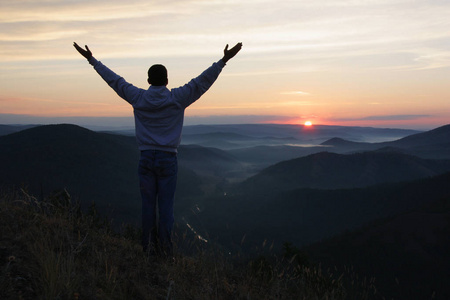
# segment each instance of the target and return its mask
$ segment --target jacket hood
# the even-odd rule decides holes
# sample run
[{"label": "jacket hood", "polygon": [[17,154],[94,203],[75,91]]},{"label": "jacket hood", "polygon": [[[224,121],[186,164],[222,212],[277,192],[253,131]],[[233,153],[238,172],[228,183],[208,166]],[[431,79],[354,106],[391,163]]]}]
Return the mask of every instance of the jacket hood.
[{"label": "jacket hood", "polygon": [[166,103],[167,99],[170,95],[170,93],[169,89],[165,86],[150,86],[145,92],[145,96],[142,98],[145,99],[145,104],[147,107],[156,108]]}]

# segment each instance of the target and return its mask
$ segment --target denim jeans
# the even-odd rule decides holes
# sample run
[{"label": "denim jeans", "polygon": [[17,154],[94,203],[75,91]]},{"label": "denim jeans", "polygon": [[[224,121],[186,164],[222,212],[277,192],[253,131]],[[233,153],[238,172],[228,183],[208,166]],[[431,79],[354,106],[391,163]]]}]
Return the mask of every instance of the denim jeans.
[{"label": "denim jeans", "polygon": [[176,187],[178,166],[176,153],[167,152],[156,150],[145,150],[141,152],[138,171],[140,182],[140,189],[142,201],[142,227],[143,231],[142,244],[144,251],[148,249],[151,253],[167,255],[173,255],[173,250],[171,234],[174,222],[174,207],[173,209],[175,191]]}]

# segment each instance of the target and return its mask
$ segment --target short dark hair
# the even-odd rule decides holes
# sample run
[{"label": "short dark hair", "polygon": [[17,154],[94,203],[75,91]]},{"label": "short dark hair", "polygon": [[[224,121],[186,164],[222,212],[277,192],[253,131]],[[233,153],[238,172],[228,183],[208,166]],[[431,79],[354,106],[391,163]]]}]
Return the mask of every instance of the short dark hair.
[{"label": "short dark hair", "polygon": [[151,66],[148,71],[148,80],[149,84],[157,86],[163,86],[167,85],[168,81],[167,69],[163,65],[159,64],[154,64],[156,65]]}]

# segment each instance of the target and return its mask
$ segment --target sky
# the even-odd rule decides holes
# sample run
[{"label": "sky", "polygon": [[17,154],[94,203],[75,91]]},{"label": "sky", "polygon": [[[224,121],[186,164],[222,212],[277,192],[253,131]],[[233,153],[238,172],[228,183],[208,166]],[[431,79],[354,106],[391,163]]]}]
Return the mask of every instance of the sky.
[{"label": "sky", "polygon": [[436,0],[325,0],[318,1],[238,0],[166,0],[162,1],[140,0],[0,0],[0,124],[65,119],[74,121],[79,117],[100,123],[111,118],[132,120],[132,107],[113,92],[72,45],[88,45],[96,58],[134,85],[147,89],[147,70],[152,64],[163,63],[169,71],[169,88],[181,86],[221,58],[226,44],[244,43],[241,52],[228,63],[211,89],[186,111],[186,124],[265,123],[301,124],[310,120],[313,124],[431,129],[450,123],[450,1]]}]

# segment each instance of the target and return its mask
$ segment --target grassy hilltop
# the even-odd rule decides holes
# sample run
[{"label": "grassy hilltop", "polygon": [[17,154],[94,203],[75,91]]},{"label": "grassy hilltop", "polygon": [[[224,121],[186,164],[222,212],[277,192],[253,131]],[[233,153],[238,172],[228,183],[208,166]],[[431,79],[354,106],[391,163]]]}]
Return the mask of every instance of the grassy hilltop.
[{"label": "grassy hilltop", "polygon": [[356,276],[350,272],[334,275],[309,265],[299,250],[287,243],[281,256],[267,255],[248,260],[242,257],[230,258],[214,247],[197,247],[196,241],[186,236],[177,237],[178,244],[190,249],[191,255],[185,255],[178,250],[174,261],[157,260],[144,255],[139,244],[138,232],[126,227],[121,234],[114,233],[107,222],[99,218],[94,208],[85,214],[64,189],[41,202],[24,191],[0,195],[0,255],[2,263],[0,277],[0,299],[7,299],[375,299],[379,298],[371,281],[355,280]]}]

